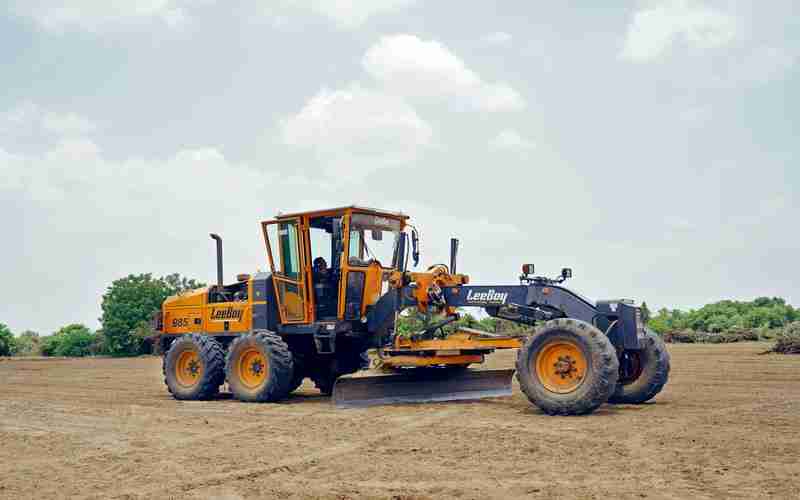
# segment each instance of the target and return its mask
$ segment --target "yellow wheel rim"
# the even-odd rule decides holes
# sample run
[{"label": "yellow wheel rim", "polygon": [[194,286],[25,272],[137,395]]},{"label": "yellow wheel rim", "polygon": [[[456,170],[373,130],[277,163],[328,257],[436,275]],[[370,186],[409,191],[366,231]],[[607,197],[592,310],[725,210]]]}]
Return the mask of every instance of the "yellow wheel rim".
[{"label": "yellow wheel rim", "polygon": [[186,350],[181,353],[178,358],[175,369],[176,373],[176,379],[181,386],[187,387],[191,387],[198,383],[202,377],[203,373],[203,364],[197,351],[193,350]]},{"label": "yellow wheel rim", "polygon": [[580,386],[584,379],[587,367],[586,357],[578,345],[566,340],[558,340],[545,345],[540,351],[535,360],[535,367],[538,378],[548,391],[563,394],[572,392]]},{"label": "yellow wheel rim", "polygon": [[238,368],[239,380],[248,388],[253,389],[259,387],[267,379],[268,367],[268,363],[267,359],[261,351],[255,348],[250,348],[241,354],[239,359]]}]

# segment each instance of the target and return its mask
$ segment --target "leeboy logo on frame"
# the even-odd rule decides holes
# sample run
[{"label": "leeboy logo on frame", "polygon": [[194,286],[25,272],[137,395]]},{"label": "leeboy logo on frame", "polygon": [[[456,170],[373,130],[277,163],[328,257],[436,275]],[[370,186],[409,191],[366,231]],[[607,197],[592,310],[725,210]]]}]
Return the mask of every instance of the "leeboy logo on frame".
[{"label": "leeboy logo on frame", "polygon": [[483,292],[474,292],[473,290],[469,290],[466,299],[467,302],[488,303],[505,304],[508,297],[508,293],[502,292],[497,292],[493,289]]},{"label": "leeboy logo on frame", "polygon": [[210,319],[213,321],[241,321],[243,314],[243,310],[234,308],[230,306],[224,309],[220,309],[212,308],[210,315]]}]

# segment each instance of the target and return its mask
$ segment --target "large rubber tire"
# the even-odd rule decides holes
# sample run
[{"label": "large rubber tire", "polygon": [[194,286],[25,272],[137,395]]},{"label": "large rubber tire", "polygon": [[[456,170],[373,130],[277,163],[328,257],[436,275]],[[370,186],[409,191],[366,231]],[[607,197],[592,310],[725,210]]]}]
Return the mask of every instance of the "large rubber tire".
[{"label": "large rubber tire", "polygon": [[275,402],[286,398],[290,392],[293,379],[293,364],[292,355],[286,343],[277,334],[263,331],[240,336],[233,341],[228,350],[225,366],[225,374],[230,389],[236,399],[247,402]]},{"label": "large rubber tire", "polygon": [[609,403],[622,404],[640,404],[652,399],[661,391],[668,380],[670,369],[670,357],[663,340],[654,332],[646,329],[644,336],[639,339],[642,347],[641,351],[624,351],[621,363],[620,377],[615,391],[609,399]]},{"label": "large rubber tire", "polygon": [[178,400],[201,400],[210,399],[217,395],[220,387],[224,381],[224,350],[220,343],[213,338],[205,335],[192,334],[182,336],[174,340],[163,358],[162,370],[168,390]]},{"label": "large rubber tire", "polygon": [[519,350],[516,365],[517,377],[523,392],[533,404],[549,415],[580,415],[590,413],[607,401],[616,386],[619,371],[617,358],[613,346],[607,337],[593,325],[574,319],[559,319],[549,321],[540,326]]}]

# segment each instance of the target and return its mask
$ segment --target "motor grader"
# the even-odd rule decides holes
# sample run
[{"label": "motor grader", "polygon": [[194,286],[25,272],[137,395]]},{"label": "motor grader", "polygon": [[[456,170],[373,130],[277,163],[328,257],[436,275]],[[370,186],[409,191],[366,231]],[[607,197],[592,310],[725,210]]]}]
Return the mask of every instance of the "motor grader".
[{"label": "motor grader", "polygon": [[[468,276],[457,272],[458,241],[452,238],[449,264],[436,264],[421,272],[408,271],[410,261],[419,266],[419,236],[406,214],[353,206],[281,215],[261,223],[270,271],[238,275],[235,283],[223,283],[222,239],[213,233],[217,250],[217,284],[170,297],[163,304],[157,320],[166,386],[175,399],[213,399],[225,382],[234,398],[242,401],[269,402],[284,400],[308,378],[340,407],[510,396],[514,371],[525,396],[547,414],[588,414],[604,403],[641,403],[654,397],[668,380],[669,356],[661,339],[645,328],[640,308],[626,300],[592,301],[562,285],[573,273],[565,268],[556,279],[534,275],[534,265],[524,264],[518,285],[470,285]],[[481,308],[490,316],[530,326],[531,334],[513,336],[456,327],[461,308]],[[486,356],[498,349],[518,349],[515,369],[495,370],[479,369]],[[425,327],[409,335],[396,330],[399,314],[414,308],[427,319]],[[377,367],[370,368],[369,349],[374,349]]]}]

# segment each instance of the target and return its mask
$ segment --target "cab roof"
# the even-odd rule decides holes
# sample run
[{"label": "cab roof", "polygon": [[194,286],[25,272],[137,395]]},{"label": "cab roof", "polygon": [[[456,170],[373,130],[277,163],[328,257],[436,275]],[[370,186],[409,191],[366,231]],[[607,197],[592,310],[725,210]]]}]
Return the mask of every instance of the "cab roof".
[{"label": "cab roof", "polygon": [[278,213],[275,219],[280,219],[291,218],[301,216],[314,216],[335,215],[348,211],[352,211],[369,214],[404,220],[409,219],[409,216],[402,213],[353,205],[339,207],[326,209],[321,209],[310,211],[287,213]]}]

